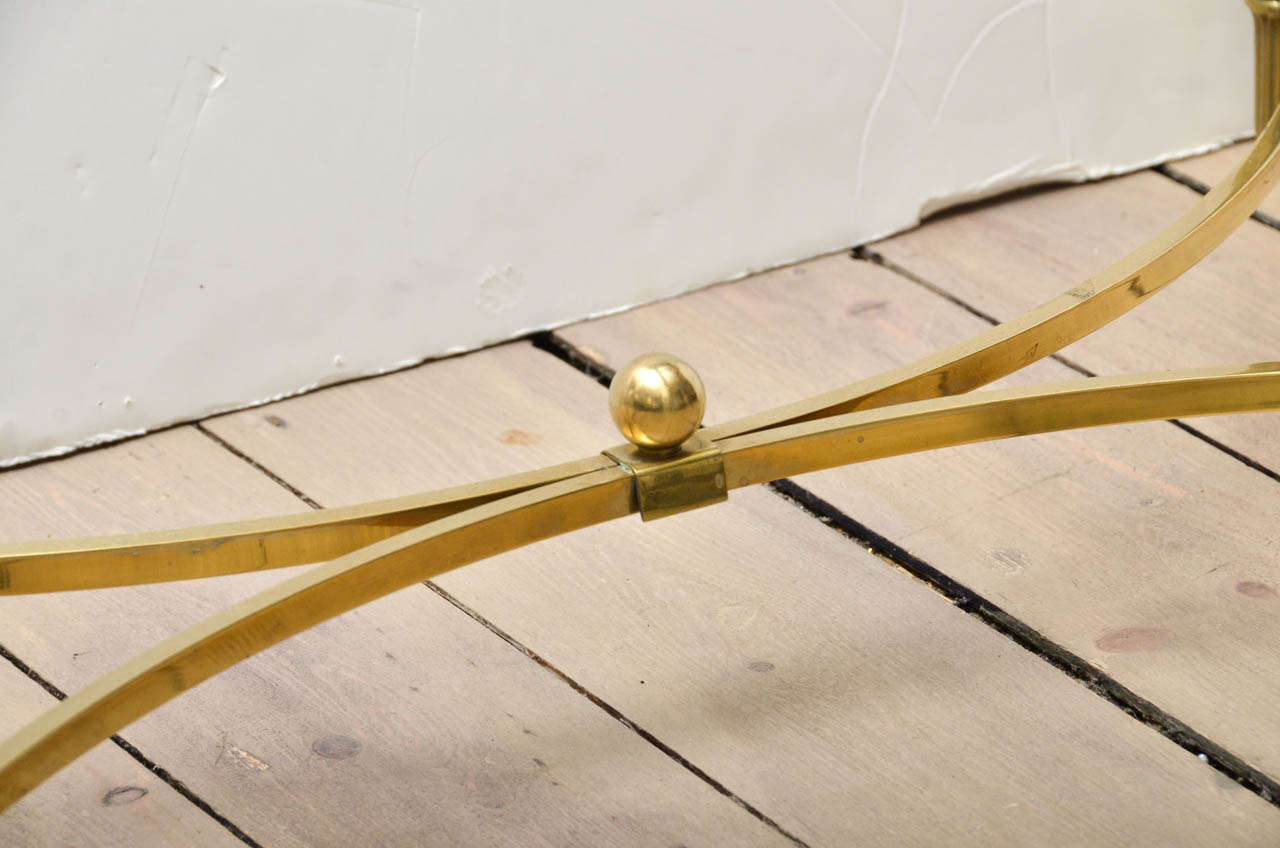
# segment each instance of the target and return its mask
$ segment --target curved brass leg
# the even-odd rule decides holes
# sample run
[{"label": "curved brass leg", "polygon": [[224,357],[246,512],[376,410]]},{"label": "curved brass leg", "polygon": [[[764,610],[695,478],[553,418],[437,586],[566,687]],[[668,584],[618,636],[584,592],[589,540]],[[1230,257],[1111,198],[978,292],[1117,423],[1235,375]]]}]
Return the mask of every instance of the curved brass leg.
[{"label": "curved brass leg", "polygon": [[[103,587],[193,578],[335,559],[242,602],[167,640],[91,684],[0,744],[0,812],[98,742],[177,695],[253,654],[341,613],[436,574],[532,542],[637,511],[633,473],[598,455],[580,461],[455,489],[306,514],[131,536],[0,546],[0,594]],[[1280,408],[1280,363],[1070,381],[1054,385],[954,397],[1019,369],[1087,335],[1142,302],[1205,256],[1252,213],[1280,177],[1280,113],[1276,110],[1244,163],[1169,228],[1100,274],[1030,312],[929,357],[829,393],[707,429],[700,434],[723,464],[723,488],[735,488],[838,465],[971,442],[1095,425],[1164,418]],[[1277,0],[1250,0],[1256,10],[1271,11]]]},{"label": "curved brass leg", "polygon": [[390,593],[453,568],[538,540],[625,515],[633,510],[630,476],[616,466],[504,498],[408,531],[308,571],[244,601],[153,647],[65,700],[0,745],[0,812],[100,741],[184,691],[252,655],[328,619]]},{"label": "curved brass leg", "polygon": [[[1207,255],[1255,210],[1280,177],[1280,113],[1276,111],[1243,163],[1171,226],[1102,273],[1021,316],[928,357],[827,393],[705,429],[703,434],[714,441],[774,426],[929,398],[960,394],[1005,376],[1085,336],[1136,306]],[[350,507],[275,518],[125,536],[0,545],[0,594],[19,594],[130,585],[213,576],[322,561],[433,520],[536,486],[605,468],[609,461],[598,456],[571,463],[462,487]]]},{"label": "curved brass leg", "polygon": [[975,442],[1093,426],[1169,418],[1280,409],[1280,363],[1270,362],[1243,366],[1078,379],[1027,388],[978,392],[958,397],[944,397],[830,417],[727,438],[718,442],[732,488],[847,464]]},{"label": "curved brass leg", "polygon": [[1245,161],[1169,227],[1100,274],[1020,316],[928,357],[824,394],[708,428],[705,433],[714,440],[793,422],[934,397],[961,394],[1018,370],[1086,336],[1133,308],[1203,259],[1255,211],[1280,178],[1280,109],[1275,111]]},{"label": "curved brass leg", "polygon": [[[368,546],[271,588],[169,639],[79,691],[0,745],[0,811],[98,742],[186,690],[262,650],[323,621],[431,576],[525,544],[636,512],[631,475],[619,466],[550,484],[467,510]],[[1172,417],[1280,408],[1280,362],[1248,366],[1109,378],[1089,378],[1037,387],[933,399],[795,424],[729,438],[719,443],[729,489],[839,465],[972,442],[1088,426]]]},{"label": "curved brass leg", "polygon": [[1260,135],[1269,116],[1280,102],[1280,0],[1246,0],[1254,18],[1255,46],[1255,128]]},{"label": "curved brass leg", "polygon": [[412,528],[531,488],[612,467],[613,463],[600,455],[586,459],[480,483],[353,506],[290,515],[164,531],[93,538],[0,545],[0,594],[23,594],[112,587],[207,577],[325,561]]}]

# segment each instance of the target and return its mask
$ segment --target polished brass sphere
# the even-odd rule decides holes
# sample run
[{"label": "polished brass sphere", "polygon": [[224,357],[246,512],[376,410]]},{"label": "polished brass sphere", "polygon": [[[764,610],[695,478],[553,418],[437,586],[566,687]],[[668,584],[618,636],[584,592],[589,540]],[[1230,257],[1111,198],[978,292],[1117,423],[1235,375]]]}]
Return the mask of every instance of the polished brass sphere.
[{"label": "polished brass sphere", "polygon": [[677,357],[668,354],[651,353],[634,358],[615,374],[609,388],[609,407],[614,422],[625,437],[640,448],[657,452],[674,448],[684,442],[700,425],[705,409],[705,389],[698,375],[690,365]]}]

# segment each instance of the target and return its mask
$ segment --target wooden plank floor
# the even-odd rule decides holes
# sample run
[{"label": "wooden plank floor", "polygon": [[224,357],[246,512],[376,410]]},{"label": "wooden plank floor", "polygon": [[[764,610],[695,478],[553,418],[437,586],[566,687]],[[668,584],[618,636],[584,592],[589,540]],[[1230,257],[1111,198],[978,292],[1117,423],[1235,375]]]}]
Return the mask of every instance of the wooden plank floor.
[{"label": "wooden plank floor", "polygon": [[[0,845],[852,845],[1271,845],[1280,841],[1280,664],[1270,647],[1280,634],[1280,498],[1275,414],[1105,428],[961,448],[808,475],[784,486],[734,492],[728,504],[646,525],[633,518],[515,551],[388,597],[266,651],[131,725],[0,817]],[[599,383],[568,360],[591,360],[604,371],[649,348],[670,349],[693,361],[708,385],[712,422],[781,403],[919,357],[1069,287],[1174,218],[1240,148],[1103,183],[1034,192],[952,213],[866,250],[819,259],[518,342],[0,474],[0,540],[83,535],[227,520],[394,496],[573,459],[617,442]],[[0,599],[0,734],[166,635],[285,576],[271,573],[130,589]],[[1260,220],[1135,314],[1011,381],[1275,358],[1280,325],[1270,268],[1280,259],[1280,233]]]}]

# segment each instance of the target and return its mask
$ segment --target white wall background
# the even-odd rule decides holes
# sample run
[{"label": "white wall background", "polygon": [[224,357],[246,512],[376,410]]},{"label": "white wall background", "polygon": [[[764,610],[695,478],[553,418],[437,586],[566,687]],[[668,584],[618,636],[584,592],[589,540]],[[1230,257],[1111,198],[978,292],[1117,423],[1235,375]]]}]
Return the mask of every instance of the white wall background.
[{"label": "white wall background", "polygon": [[1251,123],[1252,23],[1243,1],[1195,0],[1158,4],[1111,0],[838,0],[585,2],[391,2],[387,0],[141,0],[129,3],[9,0],[0,14],[0,466],[479,345],[850,245],[914,224],[924,210],[1030,182],[1102,175],[1237,138]]}]

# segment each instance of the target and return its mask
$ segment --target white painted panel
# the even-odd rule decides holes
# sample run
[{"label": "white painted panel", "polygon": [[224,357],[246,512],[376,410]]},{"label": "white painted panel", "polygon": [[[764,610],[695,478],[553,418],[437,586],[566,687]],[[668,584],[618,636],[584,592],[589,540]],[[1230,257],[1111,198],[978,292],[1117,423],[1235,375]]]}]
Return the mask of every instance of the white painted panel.
[{"label": "white painted panel", "polygon": [[426,2],[417,7],[362,0],[229,0],[192,4],[144,0],[127,4],[10,0],[0,16],[0,465],[480,345],[856,243],[915,224],[921,214],[967,198],[1047,179],[1080,179],[1126,169],[1242,136],[1251,121],[1251,23],[1243,3],[1191,0],[1162,6],[1108,0],[818,0],[779,2]]}]

